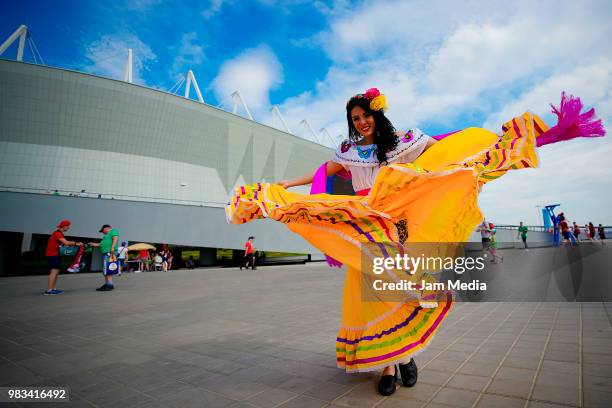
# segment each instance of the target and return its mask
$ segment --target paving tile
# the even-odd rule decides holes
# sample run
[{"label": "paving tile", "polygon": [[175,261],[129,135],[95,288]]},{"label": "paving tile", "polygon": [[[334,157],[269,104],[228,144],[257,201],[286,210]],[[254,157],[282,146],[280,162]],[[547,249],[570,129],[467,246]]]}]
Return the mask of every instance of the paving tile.
[{"label": "paving tile", "polygon": [[300,395],[290,400],[280,405],[279,404],[279,408],[319,408],[327,406],[328,404],[327,402],[310,397],[304,395]]},{"label": "paving tile", "polygon": [[606,392],[602,390],[594,390],[588,389],[584,391],[584,407],[591,408],[591,407],[604,408],[608,408],[612,406],[612,390],[609,384],[607,388],[609,392]]},{"label": "paving tile", "polygon": [[579,399],[579,393],[578,388],[555,386],[536,384],[533,394],[531,399],[570,405],[577,406]]},{"label": "paving tile", "polygon": [[488,387],[487,386],[486,392],[489,393],[520,398],[528,398],[532,383],[529,381],[514,380],[502,379],[494,379]]},{"label": "paving tile", "polygon": [[478,393],[471,391],[461,390],[449,388],[442,388],[437,394],[432,401],[433,403],[437,403],[449,405],[460,408],[463,407],[471,407],[478,397]]},{"label": "paving tile", "polygon": [[342,397],[334,401],[334,404],[345,407],[354,408],[360,408],[365,407],[369,408],[383,399],[384,397],[378,394],[375,383],[361,383],[355,387]]},{"label": "paving tile", "polygon": [[440,387],[436,385],[432,385],[423,383],[419,381],[415,386],[410,388],[401,386],[398,385],[398,388],[393,396],[393,400],[397,398],[404,400],[416,400],[424,402],[429,401],[439,389]]},{"label": "paving tile", "polygon": [[426,368],[429,369],[444,372],[448,372],[453,373],[461,364],[461,362],[438,359],[435,359],[428,364]]},{"label": "paving tile", "polygon": [[501,367],[495,376],[495,379],[505,379],[521,381],[531,382],[535,376],[535,370],[531,370],[519,368],[509,367]]},{"label": "paving tile", "polygon": [[473,363],[467,362],[459,371],[460,373],[465,374],[482,376],[486,377],[490,377],[494,373],[497,368],[497,365],[491,364],[485,364]]},{"label": "paving tile", "polygon": [[271,388],[263,392],[255,395],[249,398],[247,402],[262,408],[272,408],[297,396],[297,394],[289,391],[280,389]]},{"label": "paving tile", "polygon": [[328,382],[323,382],[308,389],[304,392],[304,395],[316,398],[321,400],[328,401],[332,401],[344,394],[352,388],[352,386]]},{"label": "paving tile", "polygon": [[422,383],[436,385],[442,385],[451,377],[452,373],[446,373],[432,370],[428,370],[419,370],[418,377],[418,383]]},{"label": "paving tile", "polygon": [[469,375],[465,374],[456,374],[447,385],[447,387],[462,389],[467,390],[475,391],[479,392],[483,390],[489,379],[485,377]]},{"label": "paving tile", "polygon": [[526,401],[522,399],[513,398],[488,394],[484,394],[481,398],[477,403],[476,408],[523,408]]}]

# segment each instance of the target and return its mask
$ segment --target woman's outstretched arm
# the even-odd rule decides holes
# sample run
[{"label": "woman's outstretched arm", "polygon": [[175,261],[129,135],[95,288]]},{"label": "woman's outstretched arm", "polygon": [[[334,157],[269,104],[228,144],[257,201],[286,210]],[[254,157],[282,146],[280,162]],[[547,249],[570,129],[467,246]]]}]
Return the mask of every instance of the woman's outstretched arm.
[{"label": "woman's outstretched arm", "polygon": [[[297,186],[304,185],[312,183],[314,172],[310,172],[300,177],[289,180],[281,180],[276,183],[281,185],[282,187],[287,188]],[[327,177],[337,173],[344,168],[338,163],[331,161],[327,161]]]}]

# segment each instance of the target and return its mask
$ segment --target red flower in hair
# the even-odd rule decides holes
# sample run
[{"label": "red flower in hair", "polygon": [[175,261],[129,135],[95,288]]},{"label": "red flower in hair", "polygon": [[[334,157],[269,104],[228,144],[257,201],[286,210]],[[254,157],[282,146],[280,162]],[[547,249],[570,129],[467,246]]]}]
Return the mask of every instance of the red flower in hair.
[{"label": "red flower in hair", "polygon": [[365,96],[366,98],[370,100],[371,100],[380,95],[380,91],[376,88],[371,88],[367,90],[366,89]]}]

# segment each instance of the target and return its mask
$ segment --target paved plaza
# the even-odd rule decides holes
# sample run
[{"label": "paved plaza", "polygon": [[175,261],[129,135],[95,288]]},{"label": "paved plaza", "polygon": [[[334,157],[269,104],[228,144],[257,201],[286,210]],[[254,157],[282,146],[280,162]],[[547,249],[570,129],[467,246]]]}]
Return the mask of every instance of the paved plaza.
[{"label": "paved plaza", "polygon": [[346,374],[335,366],[335,337],[339,322],[344,272],[316,263],[306,265],[262,267],[257,270],[217,269],[130,274],[117,277],[115,291],[102,293],[93,290],[103,282],[98,274],[60,275],[59,283],[63,296],[42,296],[47,276],[0,278],[0,386],[70,386],[71,403],[22,403],[23,407],[178,407],[231,408],[400,407],[612,407],[612,303],[458,303],[428,349],[415,359],[419,367],[419,382],[413,389],[400,388],[391,398],[376,394],[377,374]]}]

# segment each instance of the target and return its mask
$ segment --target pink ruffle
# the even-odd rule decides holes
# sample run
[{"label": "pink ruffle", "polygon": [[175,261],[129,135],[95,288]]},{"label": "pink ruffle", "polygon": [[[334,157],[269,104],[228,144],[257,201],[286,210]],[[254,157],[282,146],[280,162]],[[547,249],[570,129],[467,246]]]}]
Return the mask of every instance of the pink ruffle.
[{"label": "pink ruffle", "polygon": [[549,144],[573,139],[579,137],[602,137],[606,133],[603,127],[601,119],[595,119],[595,110],[592,108],[586,112],[581,113],[583,105],[579,97],[568,96],[562,91],[560,104],[558,108],[551,104],[552,112],[557,116],[558,120],[557,124],[536,138],[537,148]]}]

